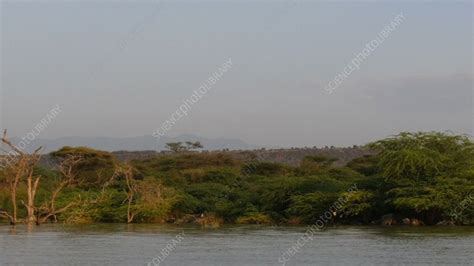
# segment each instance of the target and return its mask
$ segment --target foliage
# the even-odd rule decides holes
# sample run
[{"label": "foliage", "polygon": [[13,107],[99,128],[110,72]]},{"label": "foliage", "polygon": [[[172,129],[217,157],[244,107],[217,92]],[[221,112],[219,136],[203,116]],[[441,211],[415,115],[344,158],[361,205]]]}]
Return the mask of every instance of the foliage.
[{"label": "foliage", "polygon": [[244,216],[239,217],[236,221],[236,224],[271,224],[272,221],[270,217],[267,215],[260,213],[256,212],[254,213],[249,213]]},{"label": "foliage", "polygon": [[203,148],[202,144],[198,141],[195,142],[187,141],[183,144],[182,142],[174,142],[166,143],[166,147],[171,151],[175,153],[191,151],[192,150],[199,149]]},{"label": "foliage", "polygon": [[474,145],[466,136],[454,136],[442,133],[425,133],[423,132],[413,133],[404,132],[394,137],[382,140],[369,144],[370,148],[379,151],[378,158],[378,165],[383,175],[388,178],[431,179],[442,174],[457,175],[468,168],[472,169],[474,161]]},{"label": "foliage", "polygon": [[347,167],[356,171],[364,175],[369,176],[373,175],[377,173],[377,169],[376,165],[377,161],[377,157],[372,155],[365,155],[365,156],[358,158],[357,158],[353,160],[347,164]]},{"label": "foliage", "polygon": [[137,198],[132,207],[137,214],[136,220],[140,222],[158,222],[166,219],[166,215],[170,212],[171,208],[176,202],[176,197],[174,189],[163,186],[160,181],[158,181],[152,178],[148,178],[138,182],[137,188],[138,194]]},{"label": "foliage", "polygon": [[289,169],[283,165],[277,163],[265,162],[251,162],[253,163],[248,163],[244,165],[243,166],[241,172],[244,175],[261,175],[265,176],[280,175],[285,175]]},{"label": "foliage", "polygon": [[[473,224],[474,218],[473,194],[474,188],[473,144],[467,137],[435,133],[402,133],[396,136],[371,143],[367,146],[374,151],[373,155],[358,158],[341,167],[333,164],[335,159],[318,156],[306,157],[297,168],[281,164],[258,161],[254,158],[244,162],[240,161],[226,153],[214,152],[179,152],[145,160],[130,161],[128,176],[121,169],[122,163],[117,161],[112,154],[83,147],[66,147],[50,154],[58,163],[72,155],[84,158],[73,170],[83,182],[65,187],[56,200],[56,208],[59,209],[73,202],[77,203],[57,216],[58,221],[64,223],[127,222],[133,213],[132,223],[158,223],[180,221],[196,222],[205,226],[215,226],[222,223],[259,224],[304,222],[312,224],[341,198],[346,200],[338,205],[329,223],[378,223],[383,215],[392,214],[395,219],[416,218],[429,225],[444,221],[462,224]],[[62,174],[57,167],[37,167],[34,174],[41,177],[41,183],[36,196],[36,205],[41,206],[50,199],[53,191],[63,179]],[[0,170],[0,209],[11,211],[11,199],[4,171]],[[28,198],[25,181],[18,185],[17,198],[19,202]],[[27,211],[19,206],[18,217],[25,217]],[[181,144],[185,149],[193,147],[193,143]],[[346,190],[355,184],[358,190],[350,192]]]},{"label": "foliage", "polygon": [[385,201],[396,209],[401,214],[414,216],[430,224],[434,224],[441,220],[452,220],[452,211],[474,187],[473,179],[474,159],[474,146],[468,137],[452,135],[441,133],[408,133],[404,132],[394,137],[381,140],[368,145],[379,152],[376,157],[380,175],[386,178],[385,186],[386,190]]},{"label": "foliage", "polygon": [[368,191],[356,191],[352,192],[344,192],[341,196],[348,200],[343,205],[339,211],[342,213],[340,217],[364,217],[368,214],[372,207],[372,203],[374,194]]},{"label": "foliage", "polygon": [[297,216],[302,218],[304,222],[309,223],[315,223],[322,214],[327,211],[331,204],[337,200],[338,194],[334,193],[324,192],[315,192],[302,195],[292,196],[292,202],[291,206],[287,210],[288,214],[292,216]]},{"label": "foliage", "polygon": [[85,147],[71,147],[67,146],[57,151],[50,153],[53,159],[60,161],[72,156],[76,156],[82,158],[81,162],[77,164],[73,170],[78,172],[78,178],[84,180],[84,185],[88,187],[94,186],[98,187],[108,179],[111,177],[115,169],[116,161],[115,157],[110,153]]}]

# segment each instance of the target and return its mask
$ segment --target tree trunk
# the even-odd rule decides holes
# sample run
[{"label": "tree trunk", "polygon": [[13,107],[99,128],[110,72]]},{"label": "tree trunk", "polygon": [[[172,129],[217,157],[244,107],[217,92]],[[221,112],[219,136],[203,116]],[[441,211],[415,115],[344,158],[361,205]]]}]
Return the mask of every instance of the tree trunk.
[{"label": "tree trunk", "polygon": [[11,217],[10,218],[10,223],[11,225],[15,225],[17,222],[17,205],[16,196],[18,181],[19,181],[17,177],[13,183],[11,183],[11,194],[12,206],[13,212]]},{"label": "tree trunk", "polygon": [[127,223],[132,223],[135,215],[136,214],[132,212],[132,205],[134,196],[136,189],[135,185],[133,183],[133,169],[131,166],[127,166],[126,170],[124,172],[128,190],[127,193],[127,199],[128,203],[127,210]]},{"label": "tree trunk", "polygon": [[6,129],[0,141],[10,147],[14,155],[14,161],[8,164],[7,176],[7,180],[9,180],[13,215],[7,215],[10,219],[10,223],[13,225],[17,223],[17,190],[20,179],[26,175],[27,177],[27,182],[28,204],[23,203],[27,209],[28,216],[27,219],[27,223],[29,224],[35,221],[35,212],[34,200],[39,180],[39,176],[33,183],[33,174],[35,165],[38,163],[41,155],[39,154],[41,147],[34,151],[34,153],[30,155],[17,147],[8,139]]},{"label": "tree trunk", "polygon": [[35,209],[35,204],[34,204],[36,192],[40,178],[39,177],[33,182],[33,165],[32,167],[29,174],[27,178],[27,185],[28,201],[26,205],[27,211],[27,224],[31,224],[36,222]]},{"label": "tree trunk", "polygon": [[131,206],[133,199],[133,194],[130,194],[128,201],[127,216],[127,223],[132,223],[134,218],[134,215],[131,211]]},{"label": "tree trunk", "polygon": [[12,191],[12,199],[13,211],[12,218],[10,222],[13,225],[15,225],[17,221],[17,210],[16,195],[16,191]]}]

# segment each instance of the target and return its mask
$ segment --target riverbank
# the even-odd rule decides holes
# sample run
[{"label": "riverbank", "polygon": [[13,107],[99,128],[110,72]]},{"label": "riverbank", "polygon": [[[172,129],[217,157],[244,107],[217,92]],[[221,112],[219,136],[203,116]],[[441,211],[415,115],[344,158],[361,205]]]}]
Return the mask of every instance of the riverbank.
[{"label": "riverbank", "polygon": [[173,154],[142,160],[120,161],[113,154],[84,147],[65,147],[49,155],[56,161],[53,167],[44,167],[38,164],[38,154],[22,154],[0,171],[0,218],[13,224],[27,221],[38,224],[52,223],[81,224],[110,223],[194,223],[215,228],[222,224],[311,224],[318,228],[333,224],[347,224],[406,225],[415,226],[445,224],[474,225],[474,183],[472,177],[474,162],[474,145],[468,137],[433,132],[425,133],[405,133],[368,144],[367,148],[377,153],[354,159],[342,166],[335,164],[339,159],[322,156],[307,156],[296,166],[249,159],[238,159],[226,153],[198,153],[189,151],[194,146],[181,143],[170,143],[170,149],[176,150]]}]

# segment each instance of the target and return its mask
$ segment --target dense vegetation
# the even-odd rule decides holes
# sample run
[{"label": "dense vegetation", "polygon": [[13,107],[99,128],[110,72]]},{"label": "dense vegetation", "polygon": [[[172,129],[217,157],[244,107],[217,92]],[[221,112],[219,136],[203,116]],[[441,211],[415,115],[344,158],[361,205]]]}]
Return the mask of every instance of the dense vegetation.
[{"label": "dense vegetation", "polygon": [[[203,153],[175,148],[175,153],[143,161],[119,162],[109,153],[81,147],[65,147],[51,154],[56,161],[55,167],[44,167],[34,163],[28,164],[30,157],[5,164],[0,173],[0,214],[12,223],[13,203],[11,190],[16,176],[17,186],[18,218],[28,217],[28,209],[34,210],[34,216],[23,221],[79,223],[119,222],[140,223],[183,223],[194,222],[204,224],[237,223],[246,224],[312,224],[324,213],[330,209],[333,215],[328,223],[359,224],[474,224],[474,209],[471,203],[474,198],[474,146],[470,138],[439,133],[402,133],[396,136],[368,144],[368,148],[376,151],[376,155],[355,159],[343,167],[333,167],[335,159],[315,156],[305,158],[298,167],[258,161],[239,161],[224,153]],[[26,204],[31,180],[35,181],[37,176],[41,178],[32,202]],[[342,195],[346,200],[335,208],[330,208]],[[196,144],[189,143],[190,147],[200,147]],[[351,187],[356,186],[355,190],[347,191]],[[33,167],[29,176],[27,169]]]}]

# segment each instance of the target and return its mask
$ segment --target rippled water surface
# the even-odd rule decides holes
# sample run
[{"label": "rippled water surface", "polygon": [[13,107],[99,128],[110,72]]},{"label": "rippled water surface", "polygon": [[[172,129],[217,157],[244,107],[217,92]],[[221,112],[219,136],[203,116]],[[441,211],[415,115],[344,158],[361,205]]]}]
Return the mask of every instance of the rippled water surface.
[{"label": "rippled water surface", "polygon": [[[145,265],[158,255],[167,244],[171,244],[178,234],[184,231],[184,238],[164,260],[160,265],[223,265],[227,266],[240,265],[280,265],[279,258],[305,231],[304,227],[229,226],[218,229],[202,229],[198,227],[182,227],[151,225],[104,225],[75,226],[45,225],[29,229],[25,226],[12,227],[4,225],[0,227],[0,265]],[[431,227],[409,228],[397,227],[391,228],[369,227],[338,227],[319,232],[314,236],[314,240],[305,244],[303,248],[286,263],[286,265],[474,265],[474,227]]]}]

